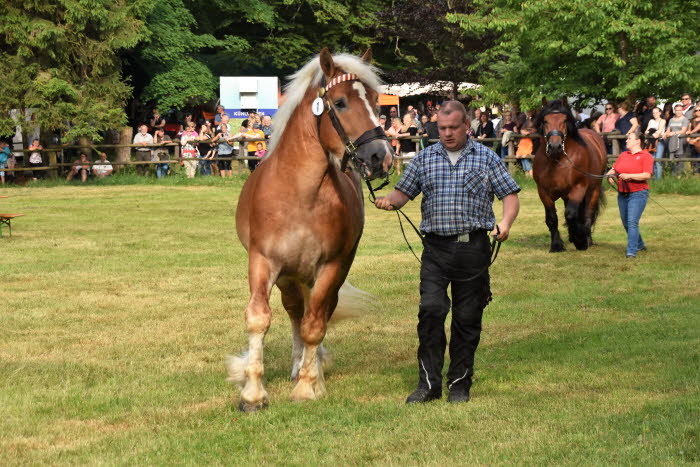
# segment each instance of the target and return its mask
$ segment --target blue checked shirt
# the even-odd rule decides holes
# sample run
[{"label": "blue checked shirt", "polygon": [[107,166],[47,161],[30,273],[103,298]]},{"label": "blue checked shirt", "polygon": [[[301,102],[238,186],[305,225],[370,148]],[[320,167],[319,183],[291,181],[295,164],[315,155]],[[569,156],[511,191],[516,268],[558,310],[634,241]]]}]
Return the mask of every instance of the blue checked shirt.
[{"label": "blue checked shirt", "polygon": [[495,194],[499,199],[520,191],[520,187],[511,176],[498,156],[487,147],[468,139],[455,166],[453,166],[443,145],[439,142],[424,149],[413,158],[395,188],[404,193],[412,200],[422,191],[423,195],[421,207],[422,220],[420,226],[421,231],[445,236],[459,234],[479,229],[492,230],[496,224],[492,206]]}]

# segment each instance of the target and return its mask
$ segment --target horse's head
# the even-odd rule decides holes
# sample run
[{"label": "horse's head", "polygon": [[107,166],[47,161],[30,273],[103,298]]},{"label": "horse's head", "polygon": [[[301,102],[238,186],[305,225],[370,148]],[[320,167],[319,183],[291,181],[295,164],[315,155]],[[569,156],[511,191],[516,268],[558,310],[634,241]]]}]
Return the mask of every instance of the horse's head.
[{"label": "horse's head", "polygon": [[565,152],[565,143],[568,136],[575,136],[576,130],[573,116],[569,108],[568,103],[564,100],[556,100],[549,102],[543,98],[543,109],[537,117],[534,124],[541,134],[545,135],[546,145],[546,155],[550,157],[556,158]]},{"label": "horse's head", "polygon": [[[377,108],[378,92],[361,81],[355,73],[347,72],[335,63],[328,49],[324,48],[320,55],[320,64],[323,74],[319,94],[323,100],[324,109],[319,126],[321,143],[325,150],[336,155],[344,154],[344,158],[349,158],[364,178],[371,179],[385,176],[391,166],[393,151],[379,122]],[[371,60],[371,53],[369,49],[361,58],[368,64]]]}]

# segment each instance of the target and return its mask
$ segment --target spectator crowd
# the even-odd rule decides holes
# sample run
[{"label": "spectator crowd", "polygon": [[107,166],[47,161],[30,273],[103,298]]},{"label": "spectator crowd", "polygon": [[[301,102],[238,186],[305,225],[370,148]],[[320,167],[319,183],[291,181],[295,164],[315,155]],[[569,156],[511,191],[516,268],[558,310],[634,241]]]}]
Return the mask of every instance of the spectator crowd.
[{"label": "spectator crowd", "polygon": [[[175,146],[180,145],[180,157],[176,162],[188,178],[199,176],[232,177],[232,160],[240,156],[248,156],[247,167],[252,172],[267,154],[267,143],[273,131],[272,118],[253,111],[235,128],[223,106],[218,106],[212,118],[201,117],[195,121],[193,113],[185,113],[182,122],[174,127],[155,108],[149,120],[140,124],[133,138],[132,159],[136,164],[136,173],[148,176],[152,171],[158,179],[171,174]],[[700,158],[700,137],[688,136],[700,132],[700,102],[695,102],[687,92],[676,102],[666,102],[661,106],[654,95],[634,104],[627,102],[607,102],[601,110],[592,109],[590,114],[579,108],[571,109],[578,127],[592,129],[603,136],[609,154],[613,155],[613,134],[641,136],[644,147],[657,159]],[[517,105],[495,106],[473,109],[467,135],[499,153],[502,159],[509,155],[509,145],[515,148],[514,155],[526,176],[532,177],[531,158],[536,150],[537,143],[527,136],[537,132],[533,124],[537,109],[520,110]],[[441,105],[428,100],[407,106],[402,116],[394,105],[380,116],[380,122],[391,142],[397,157],[396,170],[400,173],[405,159],[414,157],[418,151],[435,143],[439,138],[437,115]],[[83,151],[72,164],[66,176],[66,180],[108,177],[115,171],[105,153],[99,153],[99,160],[93,163]],[[38,169],[47,165],[39,139],[34,139],[28,149],[28,167]],[[14,168],[16,161],[8,144],[0,141],[0,182],[4,184],[6,175],[2,168]],[[681,175],[683,164],[672,162],[669,166],[673,176]],[[654,178],[661,178],[664,166],[656,161],[654,168]],[[43,170],[33,170],[30,177],[35,180],[43,177]],[[620,152],[626,150],[625,139],[617,139]],[[694,173],[700,172],[700,161],[693,165]]]}]

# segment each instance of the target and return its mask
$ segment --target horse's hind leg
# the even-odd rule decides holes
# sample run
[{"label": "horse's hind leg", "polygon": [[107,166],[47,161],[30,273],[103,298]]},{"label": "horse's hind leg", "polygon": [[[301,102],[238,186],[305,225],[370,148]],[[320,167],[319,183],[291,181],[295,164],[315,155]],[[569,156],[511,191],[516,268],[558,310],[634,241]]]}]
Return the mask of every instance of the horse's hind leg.
[{"label": "horse's hind leg", "polygon": [[586,210],[585,201],[586,187],[583,185],[576,185],[570,192],[566,201],[565,216],[569,234],[569,238],[578,250],[586,250],[588,247],[588,239],[590,234],[590,230],[587,226],[585,215]]},{"label": "horse's hind leg", "polygon": [[298,376],[297,383],[291,394],[292,400],[299,401],[316,399],[325,395],[325,385],[322,362],[322,354],[319,349],[325,336],[328,320],[338,302],[338,292],[346,274],[342,274],[342,269],[339,265],[333,264],[324,266],[317,276],[316,282],[311,290],[308,307],[301,322],[300,335],[304,343],[304,347],[301,366]]},{"label": "horse's hind leg", "polygon": [[587,243],[589,247],[593,245],[592,234],[592,230],[597,218],[599,212],[602,189],[601,183],[591,186],[589,195],[585,198],[585,210],[584,214],[585,222],[585,226],[587,234]]},{"label": "horse's hind leg", "polygon": [[545,208],[545,221],[550,233],[551,239],[550,252],[560,252],[565,250],[564,245],[559,232],[558,225],[558,220],[555,202],[546,192],[538,189],[540,198]]},{"label": "horse's hind leg", "polygon": [[229,360],[229,371],[232,379],[242,388],[239,409],[246,412],[259,410],[267,405],[268,395],[263,386],[262,379],[264,373],[263,358],[263,343],[265,335],[269,328],[271,317],[271,310],[269,306],[269,296],[274,280],[270,265],[267,259],[261,255],[250,252],[249,267],[249,282],[251,294],[250,299],[245,311],[246,325],[249,337],[249,348],[246,357],[234,357]]}]

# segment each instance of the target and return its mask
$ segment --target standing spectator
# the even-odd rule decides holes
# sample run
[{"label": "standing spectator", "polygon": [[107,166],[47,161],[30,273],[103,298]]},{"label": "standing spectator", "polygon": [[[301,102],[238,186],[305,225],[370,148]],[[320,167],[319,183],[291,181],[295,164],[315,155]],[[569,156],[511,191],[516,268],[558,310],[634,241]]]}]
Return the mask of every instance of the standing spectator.
[{"label": "standing spectator", "polygon": [[180,141],[182,148],[181,155],[187,178],[194,178],[196,173],[197,165],[197,149],[194,144],[198,137],[198,133],[195,130],[195,122],[189,121],[185,130],[182,134]]},{"label": "standing spectator", "polygon": [[[399,139],[400,156],[403,157],[413,158],[416,154],[416,142],[411,139],[417,135],[418,129],[415,124],[412,113],[406,113],[403,117],[403,123],[396,134]],[[398,174],[400,174],[403,161],[400,161],[398,167]]]},{"label": "standing spectator", "polygon": [[475,134],[481,122],[480,117],[482,113],[481,109],[479,108],[478,108],[474,110],[474,120],[473,118],[470,123],[471,135]]},{"label": "standing spectator", "polygon": [[[99,161],[92,167],[92,171],[96,177],[101,179],[111,175],[113,172],[113,167],[107,157],[106,152],[101,152],[99,155]],[[159,131],[162,132],[164,128],[157,128],[156,133]]]},{"label": "standing spectator", "polygon": [[512,111],[505,111],[503,114],[503,118],[502,123],[499,134],[498,133],[497,137],[501,138],[501,149],[500,153],[501,159],[505,159],[508,155],[508,143],[512,140],[512,135],[516,127],[516,123],[512,119]]},{"label": "standing spectator", "polygon": [[[389,116],[389,123],[388,121],[389,126],[393,125],[393,121],[395,118],[399,118],[398,111],[396,107],[392,106],[390,109]],[[389,129],[387,128],[386,128],[387,130]]]},{"label": "standing spectator", "polygon": [[436,143],[439,138],[439,132],[437,124],[437,120],[438,116],[437,111],[430,115],[430,121],[425,124],[428,141],[425,146],[428,147]]},{"label": "standing spectator", "polygon": [[[153,136],[148,133],[148,126],[142,123],[139,127],[139,132],[134,137],[132,144],[142,146],[136,149],[136,160],[140,162],[146,162],[151,160],[151,155],[152,151],[151,147],[153,144]],[[137,167],[137,173],[140,175],[147,175],[149,170],[147,165],[138,164]]]},{"label": "standing spectator", "polygon": [[3,186],[5,183],[5,171],[1,169],[7,168],[7,161],[11,156],[11,152],[9,146],[7,142],[1,139],[0,144],[0,181]]},{"label": "standing spectator", "polygon": [[231,177],[232,175],[231,159],[233,156],[233,147],[231,144],[232,135],[230,130],[229,117],[224,115],[219,126],[217,126],[214,141],[218,143],[217,155],[219,159],[225,159],[218,161],[221,177]]},{"label": "standing spectator", "polygon": [[[665,132],[666,122],[661,116],[661,109],[655,106],[652,110],[652,117],[647,124],[645,131],[645,136],[648,141],[653,141],[655,148],[650,144],[649,151],[654,150],[654,159],[659,159],[663,158],[665,146],[663,138],[664,132]],[[659,162],[655,162],[654,167],[654,175],[655,179],[661,179],[663,170],[662,166]]]},{"label": "standing spectator", "polygon": [[381,114],[379,118],[379,125],[385,132],[386,134],[387,126],[387,119],[386,115]]},{"label": "standing spectator", "polygon": [[90,162],[85,153],[80,153],[79,159],[74,162],[67,176],[66,181],[71,181],[74,176],[80,174],[82,183],[85,183],[87,179],[91,172],[91,167]]},{"label": "standing spectator", "polygon": [[255,129],[261,129],[262,125],[262,122],[260,114],[256,114],[255,117],[255,123],[253,127]]},{"label": "standing spectator", "polygon": [[[683,106],[677,103],[674,108],[675,116],[669,119],[664,137],[666,139],[665,144],[668,150],[670,159],[672,160],[683,157],[684,149],[684,141],[680,136],[686,133],[689,125],[689,121],[684,115]],[[679,176],[682,170],[682,164],[678,163],[672,162],[672,176]]]},{"label": "standing spectator", "polygon": [[[694,106],[690,94],[684,93],[681,97],[680,103],[682,110],[682,112],[687,120],[690,121],[693,117]],[[675,105],[674,108],[675,110]]]},{"label": "standing spectator", "polygon": [[648,127],[648,123],[653,117],[652,113],[654,108],[657,108],[656,101],[656,96],[651,95],[646,98],[646,108],[639,117],[638,116],[639,120],[640,128],[645,129]]},{"label": "standing spectator", "polygon": [[[257,150],[257,141],[254,140],[264,139],[264,133],[259,129],[253,128],[253,123],[249,120],[244,120],[242,126],[246,128],[245,139],[249,141],[247,147],[248,157],[256,157],[255,154]],[[248,162],[248,167],[251,173],[255,170],[259,161],[251,158]],[[267,148],[263,140],[263,149]]]},{"label": "standing spectator", "polygon": [[647,181],[651,178],[653,167],[653,158],[647,151],[641,148],[641,141],[638,135],[633,132],[628,135],[626,143],[627,150],[620,155],[607,175],[617,175],[618,204],[622,222],[627,235],[626,258],[635,258],[638,251],[647,250],[639,230],[639,221],[645,208],[649,194],[649,185]]},{"label": "standing spectator", "polygon": [[[623,135],[628,135],[636,132],[639,125],[636,117],[630,110],[630,104],[627,102],[623,102],[619,104],[618,110],[619,118],[615,124],[615,128]],[[626,151],[626,140],[621,142],[621,151]]]},{"label": "standing spectator", "polygon": [[673,107],[672,103],[668,102],[666,104],[665,102],[662,112],[662,117],[668,124],[668,122],[673,116]]},{"label": "standing spectator", "polygon": [[427,133],[427,125],[429,122],[429,115],[425,114],[421,116],[420,127],[418,133],[422,138],[420,144],[422,150],[429,145]]},{"label": "standing spectator", "polygon": [[495,133],[493,123],[490,121],[488,112],[485,111],[480,113],[479,124],[475,133],[475,138],[485,146],[492,148],[493,146],[493,142],[484,142],[483,140],[486,138],[495,138]]},{"label": "standing spectator", "polygon": [[210,142],[213,138],[210,123],[205,121],[201,124],[198,136],[199,142],[197,146],[200,160],[199,161],[199,167],[201,175],[206,176],[211,175],[211,157],[212,159],[214,150]]},{"label": "standing spectator", "polygon": [[[385,132],[390,139],[390,143],[394,150],[394,157],[398,156],[400,151],[399,146],[398,134],[401,127],[401,121],[397,118],[393,118],[391,122],[391,127]],[[400,161],[396,159],[396,164],[400,166]]]},{"label": "standing spectator", "polygon": [[[33,168],[38,168],[43,166],[43,161],[41,152],[43,149],[38,139],[34,139],[32,143],[28,149],[31,151],[29,158],[29,165]],[[32,173],[32,180],[36,180],[43,177],[43,171],[33,170]]]},{"label": "standing spectator", "polygon": [[261,130],[262,130],[266,140],[269,141],[273,131],[272,120],[270,116],[269,115],[265,115],[262,119],[262,125]]},{"label": "standing spectator", "polygon": [[[595,126],[595,130],[599,133],[609,133],[615,130],[615,125],[620,118],[620,114],[617,113],[617,107],[612,102],[608,102],[605,106],[605,112],[598,120]],[[608,151],[608,154],[612,154],[612,142],[608,139],[607,135],[603,135],[603,139],[605,140],[605,146]]]},{"label": "standing spectator", "polygon": [[166,123],[165,119],[161,116],[159,111],[156,107],[153,111],[153,116],[150,121],[150,126],[152,127],[154,134],[159,129],[164,129]]},{"label": "standing spectator", "polygon": [[[516,158],[521,160],[522,167],[526,177],[531,178],[533,177],[532,166],[532,162],[529,158],[533,156],[534,152],[534,143],[532,138],[521,138],[518,143],[518,147],[516,153]],[[522,125],[514,130],[522,135],[528,135],[536,133],[537,129],[533,125],[534,116],[535,110],[529,110],[524,114],[525,116]]]},{"label": "standing spectator", "polygon": [[[700,103],[697,103],[693,110],[694,118],[690,122],[689,127],[686,134],[688,135],[700,133]],[[700,158],[700,137],[691,137],[689,136],[686,141],[691,149],[691,157],[696,158]],[[694,171],[696,174],[700,172],[700,165],[698,162],[694,162]]]},{"label": "standing spectator", "polygon": [[[170,160],[170,153],[168,147],[162,146],[154,150],[154,158],[159,162]],[[154,144],[159,145],[164,145],[172,142],[171,138],[167,135],[163,129],[158,129],[154,136]],[[170,169],[168,163],[158,163],[156,166],[156,175],[158,179],[162,178],[167,175]]]},{"label": "standing spectator", "polygon": [[226,115],[224,107],[221,105],[217,105],[216,109],[215,122],[217,124],[221,123],[223,116]]}]

